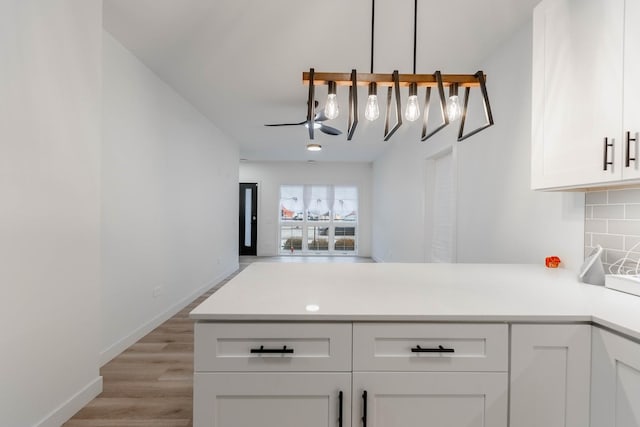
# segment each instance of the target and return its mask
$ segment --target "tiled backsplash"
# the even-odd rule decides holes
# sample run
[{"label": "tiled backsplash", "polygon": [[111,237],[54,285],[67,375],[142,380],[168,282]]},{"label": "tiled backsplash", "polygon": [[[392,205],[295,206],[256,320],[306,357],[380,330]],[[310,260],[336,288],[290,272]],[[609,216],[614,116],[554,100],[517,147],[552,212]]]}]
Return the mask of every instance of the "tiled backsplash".
[{"label": "tiled backsplash", "polygon": [[628,250],[638,245],[628,257],[634,260],[625,264],[635,268],[636,261],[640,258],[640,187],[617,190],[595,191],[586,193],[585,212],[585,257],[598,244],[604,248],[602,259],[607,275],[609,271],[609,266],[624,257]]}]

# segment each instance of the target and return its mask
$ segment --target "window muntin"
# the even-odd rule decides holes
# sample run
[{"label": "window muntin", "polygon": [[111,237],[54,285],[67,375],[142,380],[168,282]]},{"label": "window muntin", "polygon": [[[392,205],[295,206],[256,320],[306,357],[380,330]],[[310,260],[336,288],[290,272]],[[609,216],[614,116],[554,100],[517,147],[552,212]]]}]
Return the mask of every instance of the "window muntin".
[{"label": "window muntin", "polygon": [[282,185],[280,191],[280,210],[279,245],[281,253],[356,254],[357,248],[358,191],[356,186],[310,185]]}]

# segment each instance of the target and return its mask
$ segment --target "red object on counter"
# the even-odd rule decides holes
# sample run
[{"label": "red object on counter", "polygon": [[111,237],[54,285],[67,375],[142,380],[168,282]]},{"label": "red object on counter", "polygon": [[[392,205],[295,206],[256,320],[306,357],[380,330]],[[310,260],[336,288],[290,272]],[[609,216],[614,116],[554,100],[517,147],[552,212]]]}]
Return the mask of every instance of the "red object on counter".
[{"label": "red object on counter", "polygon": [[548,268],[558,268],[558,267],[561,262],[560,258],[556,256],[545,257],[545,266]]}]

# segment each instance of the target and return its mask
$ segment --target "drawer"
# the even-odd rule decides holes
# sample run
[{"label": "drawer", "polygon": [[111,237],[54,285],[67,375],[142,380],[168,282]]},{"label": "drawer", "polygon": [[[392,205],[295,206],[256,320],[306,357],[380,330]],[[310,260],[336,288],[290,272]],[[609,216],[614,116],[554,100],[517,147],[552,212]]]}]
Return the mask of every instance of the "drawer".
[{"label": "drawer", "polygon": [[196,322],[195,329],[194,367],[196,372],[238,372],[337,371],[351,371],[351,349],[352,327],[351,323],[322,324],[312,323],[303,324],[297,323],[224,323]]},{"label": "drawer", "polygon": [[508,370],[508,324],[455,324],[417,323],[355,323],[353,329],[353,363],[354,371],[489,371],[500,372]]}]

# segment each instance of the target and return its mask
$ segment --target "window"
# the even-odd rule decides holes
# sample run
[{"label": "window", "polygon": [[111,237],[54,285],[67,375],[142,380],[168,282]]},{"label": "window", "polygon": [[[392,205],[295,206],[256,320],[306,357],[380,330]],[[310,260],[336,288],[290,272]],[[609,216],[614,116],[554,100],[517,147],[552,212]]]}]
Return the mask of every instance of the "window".
[{"label": "window", "polygon": [[322,254],[326,255],[357,254],[357,248],[358,192],[355,186],[311,185],[282,185],[280,191],[280,230],[279,237],[281,253]]}]

